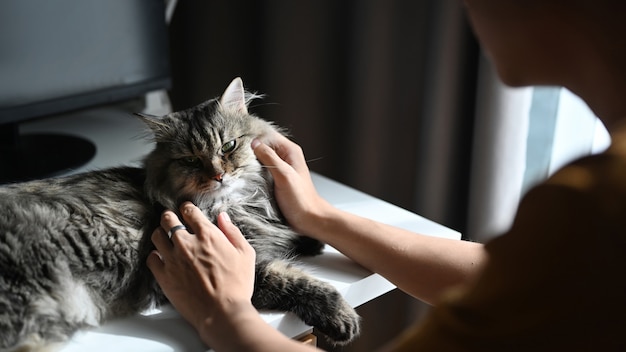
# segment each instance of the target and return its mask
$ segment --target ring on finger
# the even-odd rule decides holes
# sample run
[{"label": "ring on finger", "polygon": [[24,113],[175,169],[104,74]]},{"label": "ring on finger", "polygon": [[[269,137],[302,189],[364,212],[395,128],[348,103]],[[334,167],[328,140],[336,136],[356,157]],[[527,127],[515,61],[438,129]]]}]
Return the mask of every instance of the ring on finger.
[{"label": "ring on finger", "polygon": [[167,234],[168,238],[171,240],[172,235],[177,231],[180,230],[186,230],[186,227],[183,225],[176,225],[169,230]]}]

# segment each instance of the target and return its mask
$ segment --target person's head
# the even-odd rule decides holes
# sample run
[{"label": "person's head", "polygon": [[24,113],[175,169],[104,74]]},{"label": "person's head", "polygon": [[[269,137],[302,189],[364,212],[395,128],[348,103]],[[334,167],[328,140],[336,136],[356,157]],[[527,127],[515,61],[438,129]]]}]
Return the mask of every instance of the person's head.
[{"label": "person's head", "polygon": [[[606,61],[612,61],[609,66],[626,65],[626,24],[623,18],[626,13],[626,1],[620,0],[464,0],[471,22],[484,50],[494,63],[502,80],[511,86],[534,85],[562,85],[567,87],[581,83],[570,81],[574,73],[583,75],[606,74],[595,71],[602,68],[593,66]],[[573,79],[585,79],[581,77]]]}]

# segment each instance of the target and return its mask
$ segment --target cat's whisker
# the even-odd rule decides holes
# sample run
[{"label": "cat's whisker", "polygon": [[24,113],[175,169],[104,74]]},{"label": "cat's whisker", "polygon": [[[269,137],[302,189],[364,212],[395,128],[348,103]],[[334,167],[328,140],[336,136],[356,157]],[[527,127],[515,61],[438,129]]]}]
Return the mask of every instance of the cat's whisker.
[{"label": "cat's whisker", "polygon": [[322,160],[323,159],[325,158],[323,157],[316,157],[318,158],[308,159],[306,161],[307,164]]},{"label": "cat's whisker", "polygon": [[272,165],[261,165],[262,168],[270,169],[274,168],[278,168],[276,166]]},{"label": "cat's whisker", "polygon": [[[324,159],[324,157],[317,157],[319,158],[307,159],[306,162],[307,164],[311,163]],[[275,168],[277,167],[273,165],[261,165],[261,167],[268,169]]]},{"label": "cat's whisker", "polygon": [[[282,104],[270,102],[256,103],[260,100],[255,100],[255,103],[250,103],[250,108],[252,109],[258,107],[264,106],[277,105],[282,105]],[[260,97],[263,98],[263,96]]]}]

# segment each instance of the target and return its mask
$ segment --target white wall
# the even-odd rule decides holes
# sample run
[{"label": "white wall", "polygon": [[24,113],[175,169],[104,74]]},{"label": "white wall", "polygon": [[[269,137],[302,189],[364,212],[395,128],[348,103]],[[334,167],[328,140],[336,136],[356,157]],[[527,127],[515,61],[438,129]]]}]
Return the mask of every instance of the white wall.
[{"label": "white wall", "polygon": [[467,235],[474,240],[483,242],[508,230],[511,224],[521,197],[530,187],[544,180],[564,165],[576,158],[605,150],[610,143],[610,137],[602,124],[581,99],[565,89],[558,87],[535,87],[514,89],[501,84],[490,63],[482,61],[478,90],[471,181]]}]

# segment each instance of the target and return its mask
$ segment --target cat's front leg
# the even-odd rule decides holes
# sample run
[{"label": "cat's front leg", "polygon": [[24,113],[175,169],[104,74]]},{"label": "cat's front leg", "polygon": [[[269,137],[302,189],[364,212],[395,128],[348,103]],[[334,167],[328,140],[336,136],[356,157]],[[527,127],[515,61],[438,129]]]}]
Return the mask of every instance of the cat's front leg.
[{"label": "cat's front leg", "polygon": [[293,312],[308,325],[312,325],[327,336],[333,343],[340,344],[348,343],[359,334],[360,324],[360,317],[333,286],[309,275],[285,261],[280,260],[257,262],[255,288],[252,300],[253,304],[259,309],[267,309]]}]

